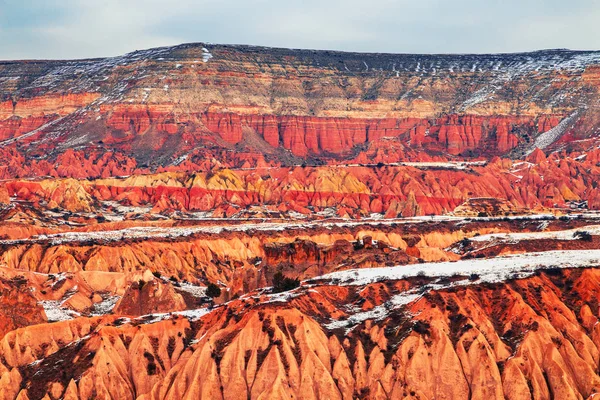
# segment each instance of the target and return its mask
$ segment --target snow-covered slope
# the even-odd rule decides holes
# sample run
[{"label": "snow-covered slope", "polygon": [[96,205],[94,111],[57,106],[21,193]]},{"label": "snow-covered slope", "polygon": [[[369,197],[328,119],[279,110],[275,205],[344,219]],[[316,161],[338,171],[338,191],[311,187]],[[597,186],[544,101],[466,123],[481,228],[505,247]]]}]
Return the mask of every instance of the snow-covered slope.
[{"label": "snow-covered slope", "polygon": [[469,259],[452,262],[427,263],[377,268],[358,269],[335,272],[309,280],[309,282],[330,281],[343,285],[350,285],[359,286],[381,281],[403,279],[417,276],[438,277],[448,277],[456,275],[467,276],[474,274],[478,274],[477,281],[498,282],[511,278],[515,273],[520,277],[528,276],[539,269],[548,268],[569,268],[590,267],[600,265],[600,250],[553,250],[555,251],[524,253],[485,259]]}]

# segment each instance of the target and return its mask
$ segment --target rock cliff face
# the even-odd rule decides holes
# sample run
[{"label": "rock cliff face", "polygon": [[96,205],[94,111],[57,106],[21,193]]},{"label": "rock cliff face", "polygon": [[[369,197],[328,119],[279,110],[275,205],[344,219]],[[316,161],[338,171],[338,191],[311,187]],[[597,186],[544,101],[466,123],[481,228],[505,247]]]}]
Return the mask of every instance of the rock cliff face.
[{"label": "rock cliff face", "polygon": [[[509,154],[513,149],[526,148],[544,133],[554,129],[569,116],[577,115],[560,128],[560,135],[538,145],[545,148],[564,137],[567,144],[589,137],[597,123],[599,53],[555,50],[531,53],[495,55],[416,55],[360,54],[198,44],[192,44],[131,53],[117,58],[60,62],[55,61],[7,62],[0,64],[0,136],[4,145],[30,161],[54,163],[68,149],[82,149],[98,158],[108,152],[118,153],[152,169],[181,164],[180,160],[194,150],[212,154],[219,149],[261,154],[280,164],[293,161],[282,149],[299,158],[318,157],[322,160],[354,157],[367,145],[397,138],[397,151],[406,157],[413,157],[412,149],[438,155],[471,157]],[[41,171],[32,170],[27,174],[38,177]],[[67,166],[67,160],[58,163]]]},{"label": "rock cliff face", "polygon": [[[591,208],[597,207],[598,195],[594,182],[597,155],[598,91],[599,52],[550,51],[522,54],[459,56],[360,54],[194,44],[143,51],[105,60],[8,62],[0,63],[0,140],[0,179],[54,177],[94,179],[168,172],[186,172],[165,182],[152,176],[146,183],[105,181],[15,182],[5,184],[12,197],[74,212],[91,212],[96,201],[116,201],[131,205],[149,204],[154,210],[212,211],[214,216],[230,216],[262,203],[287,211],[309,213],[308,207],[337,206],[339,215],[354,218],[377,212],[389,217],[447,213],[470,198],[499,197],[520,208],[565,206],[569,201],[586,201]],[[455,173],[443,164],[432,164],[426,173],[392,164],[402,162],[493,161],[486,166]],[[355,165],[379,165],[368,170],[349,169],[342,181],[320,186],[319,180],[338,180],[337,173],[324,165],[348,166]],[[525,175],[505,158],[522,158],[540,148]],[[546,163],[539,154],[554,156]],[[210,171],[199,177],[197,171]]]},{"label": "rock cliff face", "polygon": [[[110,207],[147,207],[155,213],[186,212],[206,212],[215,217],[225,217],[296,212],[309,216],[316,212],[332,210],[340,217],[361,218],[375,213],[391,217],[442,214],[451,212],[470,199],[495,198],[505,202],[504,213],[514,213],[528,209],[553,208],[566,208],[574,202],[585,202],[586,208],[598,210],[600,198],[597,177],[600,172],[600,150],[596,149],[576,156],[563,153],[554,153],[547,158],[541,151],[533,153],[526,162],[495,159],[488,162],[463,163],[441,162],[414,162],[384,163],[376,156],[363,163],[346,163],[333,166],[303,167],[280,167],[217,169],[210,172],[166,172],[158,174],[135,174],[126,178],[86,179],[15,179],[4,182],[5,193],[16,201],[34,204],[40,209],[61,209],[73,212],[108,212]],[[75,165],[72,170],[82,172]]]},{"label": "rock cliff face", "polygon": [[42,323],[47,321],[43,308],[37,303],[35,298],[27,291],[26,280],[15,277],[8,281],[0,280],[0,337],[13,330],[22,327],[34,324]]},{"label": "rock cliff face", "polygon": [[18,329],[6,335],[1,342],[0,384],[4,398],[114,398],[135,399],[216,398],[439,398],[475,399],[590,398],[599,391],[597,309],[600,277],[596,269],[543,272],[522,280],[434,291],[405,306],[389,308],[389,312],[340,328],[325,321],[348,318],[348,309],[372,310],[389,303],[394,296],[424,282],[414,281],[392,281],[367,285],[356,292],[345,286],[321,286],[296,292],[287,303],[277,301],[262,305],[259,297],[236,300],[202,317],[170,316],[166,320],[146,319],[129,320],[112,317],[73,320]]},{"label": "rock cliff face", "polygon": [[0,400],[162,399],[595,399],[600,393],[600,180],[600,53],[555,50],[518,54],[478,55],[414,55],[364,54],[201,44],[189,44],[94,60],[0,62]]},{"label": "rock cliff face", "polygon": [[483,117],[472,115],[452,115],[434,119],[405,118],[397,119],[390,118],[374,119],[258,115],[242,116],[235,114],[217,114],[211,113],[204,116],[206,128],[217,133],[226,141],[235,144],[242,142],[243,138],[242,130],[245,126],[254,129],[272,148],[282,147],[291,151],[294,155],[304,157],[317,154],[344,155],[360,146],[383,139],[402,138],[413,147],[422,147],[430,151],[446,152],[450,155],[502,155],[516,147],[520,143],[520,139],[514,132],[521,131],[533,135],[538,130],[545,132],[558,124],[558,118],[554,116],[544,116],[540,118],[522,117]]}]

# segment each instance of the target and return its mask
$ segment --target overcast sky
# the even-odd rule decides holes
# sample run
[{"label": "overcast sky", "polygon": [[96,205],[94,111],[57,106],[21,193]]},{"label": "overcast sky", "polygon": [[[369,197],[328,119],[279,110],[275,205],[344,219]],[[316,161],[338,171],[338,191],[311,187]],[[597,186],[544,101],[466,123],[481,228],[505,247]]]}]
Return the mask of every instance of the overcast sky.
[{"label": "overcast sky", "polygon": [[236,43],[272,46],[374,52],[420,53],[458,53],[513,52],[553,48],[600,49],[600,0],[317,0],[0,0],[0,59],[61,58],[76,58],[112,56],[140,49],[191,42]]}]

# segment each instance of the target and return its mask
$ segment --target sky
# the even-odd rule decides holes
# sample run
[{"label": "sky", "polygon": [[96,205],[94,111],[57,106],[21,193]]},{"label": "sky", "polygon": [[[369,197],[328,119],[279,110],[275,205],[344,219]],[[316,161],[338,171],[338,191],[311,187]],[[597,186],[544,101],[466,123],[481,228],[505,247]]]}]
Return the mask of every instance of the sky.
[{"label": "sky", "polygon": [[372,52],[407,53],[490,53],[527,51],[554,48],[600,50],[600,0],[315,0],[0,0],[0,59],[63,59],[114,56],[141,49],[192,42],[200,42],[261,45],[266,46]]}]

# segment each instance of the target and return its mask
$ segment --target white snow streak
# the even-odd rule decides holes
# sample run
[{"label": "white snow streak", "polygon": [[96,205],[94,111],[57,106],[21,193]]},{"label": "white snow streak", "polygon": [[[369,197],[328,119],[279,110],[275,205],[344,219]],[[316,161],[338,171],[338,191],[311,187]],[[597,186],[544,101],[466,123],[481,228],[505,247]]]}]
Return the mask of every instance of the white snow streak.
[{"label": "white snow streak", "polygon": [[572,125],[580,114],[581,110],[577,110],[572,114],[568,117],[562,120],[558,125],[551,129],[539,135],[536,139],[534,143],[528,150],[526,154],[530,154],[537,148],[541,149],[545,149],[560,138]]},{"label": "white snow streak", "polygon": [[422,275],[430,277],[449,277],[455,275],[467,276],[471,274],[478,274],[481,281],[490,282],[501,282],[516,274],[527,276],[533,274],[536,270],[550,267],[571,268],[592,267],[600,264],[600,250],[562,250],[516,254],[485,259],[470,259],[453,262],[426,263],[387,267],[357,269],[335,272],[307,280],[313,282],[319,280],[333,281],[342,285],[353,285],[360,286],[381,281],[402,279]]}]

